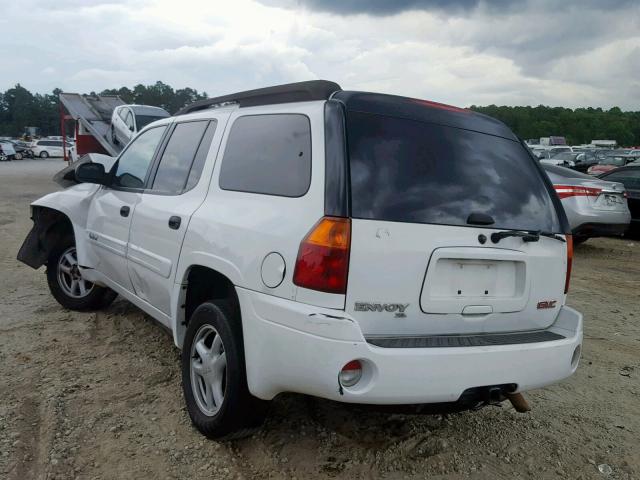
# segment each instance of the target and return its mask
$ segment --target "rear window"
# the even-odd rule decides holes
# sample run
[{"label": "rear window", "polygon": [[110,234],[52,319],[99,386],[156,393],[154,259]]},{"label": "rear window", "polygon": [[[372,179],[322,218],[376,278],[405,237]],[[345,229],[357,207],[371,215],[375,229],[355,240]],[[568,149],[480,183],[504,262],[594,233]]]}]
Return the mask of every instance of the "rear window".
[{"label": "rear window", "polygon": [[351,111],[347,115],[347,137],[350,161],[352,216],[357,218],[416,223],[466,226],[470,213],[482,213],[490,215],[495,221],[491,228],[561,231],[557,214],[541,174],[523,146],[516,141],[472,131],[406,119]]},{"label": "rear window", "polygon": [[143,128],[147,125],[155,121],[156,121],[166,117],[165,116],[156,115],[158,116],[147,115],[136,115],[135,118],[136,118],[136,122],[137,130],[141,130]]}]

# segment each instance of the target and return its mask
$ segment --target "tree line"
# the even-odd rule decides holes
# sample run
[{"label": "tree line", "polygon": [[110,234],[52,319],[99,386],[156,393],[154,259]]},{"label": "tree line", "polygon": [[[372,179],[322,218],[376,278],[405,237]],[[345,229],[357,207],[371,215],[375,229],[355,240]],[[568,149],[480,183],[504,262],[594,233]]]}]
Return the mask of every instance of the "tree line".
[{"label": "tree line", "polygon": [[[40,135],[60,135],[60,114],[58,96],[63,91],[57,87],[49,94],[32,93],[18,84],[0,93],[0,136],[9,136],[13,137],[23,135],[26,127],[38,127]],[[200,92],[191,88],[176,89],[159,81],[152,85],[146,85],[138,84],[132,88],[124,87],[116,89],[107,89],[97,93],[101,95],[118,95],[127,104],[141,104],[161,107],[173,114],[186,105],[198,100],[207,98],[206,92]],[[92,90],[91,95],[97,95]]]},{"label": "tree line", "polygon": [[539,106],[535,107],[515,107],[491,105],[482,107],[478,106],[471,106],[472,110],[491,116],[505,123],[522,139],[536,139],[541,137],[558,136],[564,136],[570,145],[586,144],[596,139],[603,139],[616,140],[620,146],[640,146],[640,111],[632,111],[624,112],[617,106],[605,111],[601,108],[580,108],[572,109],[560,107]]},{"label": "tree line", "polygon": [[[564,136],[570,144],[588,143],[594,139],[612,139],[625,146],[640,145],[640,111],[623,111],[617,107],[606,110],[599,108],[582,108],[572,109],[560,107],[539,106],[535,107],[515,107],[491,105],[487,106],[471,106],[472,110],[489,115],[504,122],[521,138],[526,139],[554,136]],[[30,126],[38,127],[41,135],[60,135],[58,95],[62,90],[56,88],[49,94],[32,93],[18,84],[0,94],[0,136],[18,136],[23,134],[25,127]],[[185,105],[207,97],[207,93],[190,88],[175,89],[159,81],[152,85],[139,84],[131,88],[125,87],[103,90],[98,94],[117,95],[125,102],[158,106],[173,114]]]}]

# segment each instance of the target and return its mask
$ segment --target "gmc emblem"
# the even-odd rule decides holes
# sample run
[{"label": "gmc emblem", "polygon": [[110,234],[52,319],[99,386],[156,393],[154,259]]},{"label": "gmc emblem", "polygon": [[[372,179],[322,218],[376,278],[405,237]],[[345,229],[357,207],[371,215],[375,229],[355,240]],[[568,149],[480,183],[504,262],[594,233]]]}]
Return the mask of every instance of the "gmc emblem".
[{"label": "gmc emblem", "polygon": [[555,308],[557,301],[555,300],[551,300],[549,301],[542,301],[538,302],[537,307],[537,309],[550,309]]}]

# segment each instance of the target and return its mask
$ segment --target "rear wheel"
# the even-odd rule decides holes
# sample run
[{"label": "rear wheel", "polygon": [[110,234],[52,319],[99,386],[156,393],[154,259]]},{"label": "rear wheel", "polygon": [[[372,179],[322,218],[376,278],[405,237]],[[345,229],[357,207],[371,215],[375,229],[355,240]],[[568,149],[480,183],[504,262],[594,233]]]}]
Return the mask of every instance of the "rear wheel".
[{"label": "rear wheel", "polygon": [[96,310],[107,307],[118,295],[110,289],[93,284],[82,277],[82,272],[78,264],[76,248],[72,240],[63,243],[52,251],[47,262],[47,279],[50,291],[56,300],[65,308],[82,311],[91,310]]},{"label": "rear wheel", "polygon": [[46,151],[42,151],[41,153],[40,151],[39,157],[44,159],[49,157],[49,153]]},{"label": "rear wheel", "polygon": [[183,391],[188,412],[193,424],[201,433],[210,438],[236,439],[248,435],[264,421],[266,403],[249,394],[247,386],[243,344],[239,321],[226,301],[210,301],[202,304],[195,310],[189,322],[182,350],[182,375]]}]

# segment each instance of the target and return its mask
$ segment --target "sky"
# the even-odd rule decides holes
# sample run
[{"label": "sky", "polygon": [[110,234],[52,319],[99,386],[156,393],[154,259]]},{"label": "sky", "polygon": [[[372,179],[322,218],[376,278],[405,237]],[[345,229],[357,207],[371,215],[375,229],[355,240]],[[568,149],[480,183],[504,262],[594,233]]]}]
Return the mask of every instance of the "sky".
[{"label": "sky", "polygon": [[33,92],[46,93],[57,87],[69,92],[87,92],[162,81],[176,88],[191,87],[215,96],[253,88],[320,78],[338,82],[343,88],[398,94],[458,105],[546,105],[574,107],[620,107],[626,110],[640,110],[640,0],[235,0],[231,1],[165,0],[20,0],[0,0],[1,91],[19,83]]}]

